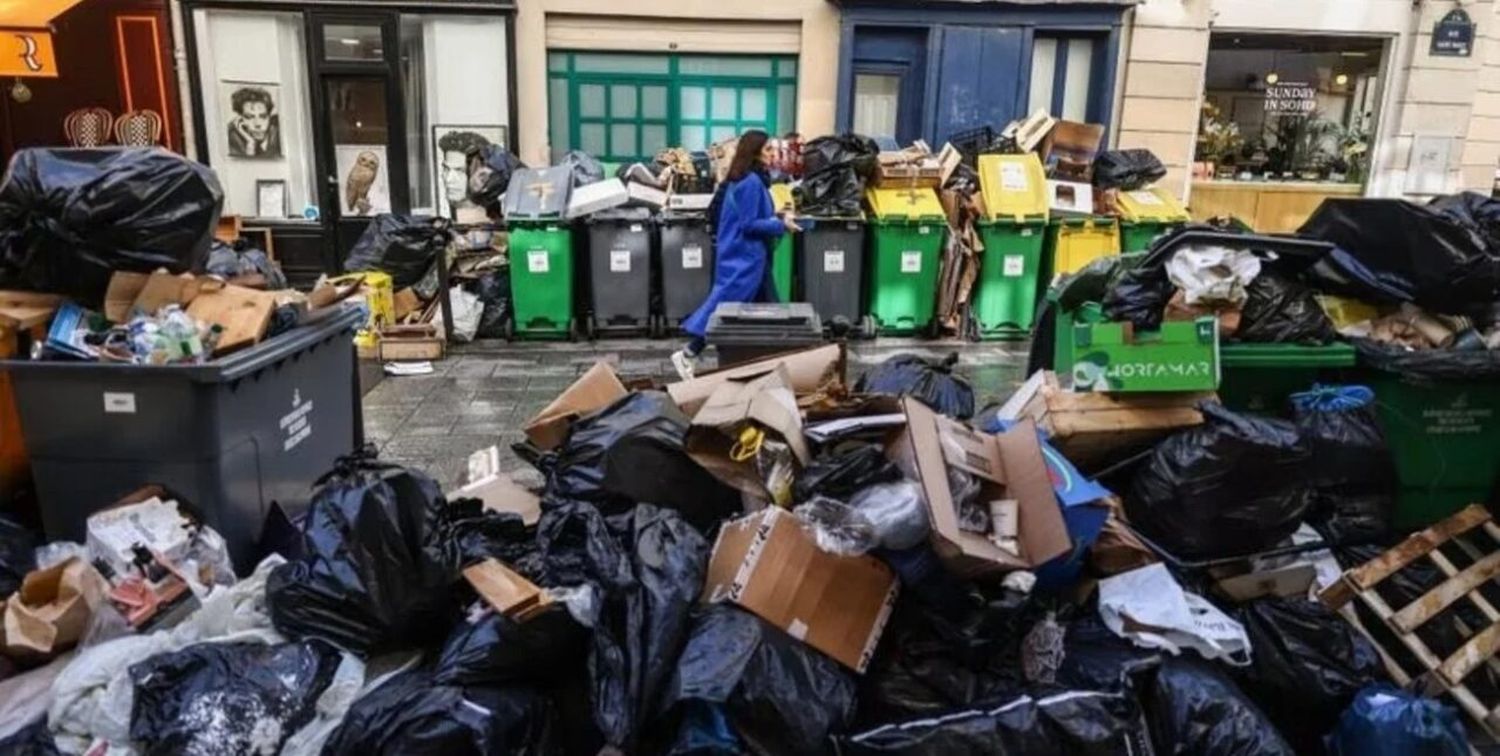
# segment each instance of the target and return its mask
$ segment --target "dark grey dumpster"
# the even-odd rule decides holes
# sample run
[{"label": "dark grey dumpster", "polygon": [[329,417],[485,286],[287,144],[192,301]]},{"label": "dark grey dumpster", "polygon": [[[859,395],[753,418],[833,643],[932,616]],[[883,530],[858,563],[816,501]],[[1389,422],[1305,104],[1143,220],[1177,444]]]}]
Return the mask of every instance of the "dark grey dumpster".
[{"label": "dark grey dumpster", "polygon": [[[804,230],[801,234],[800,276],[805,300],[813,306],[825,328],[833,329],[841,335],[859,328],[864,311],[861,306],[864,283],[864,255],[867,227],[863,218],[824,218],[802,217],[797,220]],[[873,321],[861,336],[873,337]]]},{"label": "dark grey dumpster", "polygon": [[651,331],[651,264],[654,229],[650,211],[638,207],[596,213],[588,219],[590,315],[588,321],[588,334],[590,338],[603,334],[643,334]]},{"label": "dark grey dumpster", "polygon": [[713,285],[714,265],[714,238],[705,216],[699,213],[663,213],[660,217],[660,262],[662,302],[666,329],[675,331],[705,300]]}]

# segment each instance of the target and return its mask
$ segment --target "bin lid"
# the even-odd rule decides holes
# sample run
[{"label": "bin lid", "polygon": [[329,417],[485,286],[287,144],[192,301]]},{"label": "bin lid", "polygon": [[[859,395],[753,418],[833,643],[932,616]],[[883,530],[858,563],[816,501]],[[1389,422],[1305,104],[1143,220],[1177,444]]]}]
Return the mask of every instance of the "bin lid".
[{"label": "bin lid", "polygon": [[773,200],[773,205],[778,212],[786,208],[794,206],[794,200],[792,190],[789,184],[779,183],[771,185],[769,189]]},{"label": "bin lid", "polygon": [[632,207],[605,210],[593,213],[588,217],[587,222],[591,224],[602,223],[638,223],[647,221],[652,218],[653,213],[649,208]]},{"label": "bin lid", "polygon": [[946,215],[935,191],[929,188],[877,189],[868,190],[867,200],[873,214],[880,219],[931,220],[946,220]]},{"label": "bin lid", "polygon": [[1019,155],[999,154],[978,156],[978,169],[986,214],[991,219],[1008,219],[1019,223],[1026,220],[1046,221],[1049,215],[1046,178],[1040,160],[1034,152]]},{"label": "bin lid", "polygon": [[1188,212],[1175,196],[1163,189],[1155,187],[1120,192],[1116,202],[1122,221],[1135,222],[1181,223],[1189,220]]},{"label": "bin lid", "polygon": [[1357,352],[1351,344],[1341,342],[1320,346],[1280,343],[1226,343],[1221,346],[1221,360],[1224,367],[1305,368],[1321,368],[1352,367],[1356,364]]}]

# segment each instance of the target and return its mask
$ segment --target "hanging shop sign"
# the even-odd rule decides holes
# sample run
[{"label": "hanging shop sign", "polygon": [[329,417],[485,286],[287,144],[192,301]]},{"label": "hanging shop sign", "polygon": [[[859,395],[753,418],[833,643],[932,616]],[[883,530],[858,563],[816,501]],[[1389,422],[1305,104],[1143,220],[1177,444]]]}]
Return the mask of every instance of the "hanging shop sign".
[{"label": "hanging shop sign", "polygon": [[1280,82],[1266,86],[1263,110],[1269,115],[1311,115],[1317,108],[1317,87],[1305,82]]},{"label": "hanging shop sign", "polygon": [[52,35],[48,31],[33,29],[20,29],[0,28],[0,77],[33,77],[56,78],[58,74]]},{"label": "hanging shop sign", "polygon": [[1434,25],[1430,50],[1431,56],[1470,57],[1473,49],[1475,25],[1468,14],[1463,9],[1452,9]]}]

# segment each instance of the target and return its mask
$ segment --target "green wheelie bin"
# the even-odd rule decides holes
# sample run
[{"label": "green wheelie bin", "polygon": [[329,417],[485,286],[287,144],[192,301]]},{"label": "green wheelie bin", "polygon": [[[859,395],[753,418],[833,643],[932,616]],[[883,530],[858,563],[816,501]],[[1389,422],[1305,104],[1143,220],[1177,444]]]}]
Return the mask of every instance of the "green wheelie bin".
[{"label": "green wheelie bin", "polygon": [[537,339],[577,339],[578,328],[574,312],[574,276],[573,233],[570,226],[557,219],[512,221],[509,228],[510,272],[513,317],[506,327],[508,338]]},{"label": "green wheelie bin", "polygon": [[1029,333],[1035,315],[1048,217],[1045,176],[1039,160],[1034,153],[1016,155],[981,155],[978,160],[985,217],[976,224],[984,248],[975,289],[973,311],[979,339],[1022,339]]},{"label": "green wheelie bin", "polygon": [[932,337],[936,332],[935,309],[939,269],[947,229],[946,218],[934,189],[871,189],[866,197],[871,209],[870,229],[872,249],[868,299],[870,313],[882,335],[908,335],[920,332]]},{"label": "green wheelie bin", "polygon": [[1190,219],[1188,212],[1175,197],[1165,190],[1152,188],[1120,192],[1116,201],[1116,207],[1119,213],[1120,247],[1122,253],[1146,251],[1156,239],[1185,225]]}]

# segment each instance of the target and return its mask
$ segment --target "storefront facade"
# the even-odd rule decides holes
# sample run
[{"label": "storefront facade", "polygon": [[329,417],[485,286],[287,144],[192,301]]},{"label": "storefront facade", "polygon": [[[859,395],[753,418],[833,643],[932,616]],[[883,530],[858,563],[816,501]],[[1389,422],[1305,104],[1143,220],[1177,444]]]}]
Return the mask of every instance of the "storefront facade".
[{"label": "storefront facade", "polygon": [[462,197],[462,154],[471,147],[488,143],[516,148],[514,82],[513,6],[507,2],[275,2],[187,0],[181,1],[197,157],[215,169],[226,191],[225,214],[243,217],[245,225],[270,229],[277,259],[294,279],[335,271],[373,217],[383,212],[448,215],[450,197]]},{"label": "storefront facade", "polygon": [[648,158],[662,147],[683,146],[696,150],[751,127],[782,135],[794,131],[818,135],[832,132],[839,32],[837,9],[825,0],[765,0],[755,3],[707,3],[696,0],[640,0],[612,5],[590,0],[521,0],[516,17],[520,157],[531,164],[549,162],[571,149],[581,149],[613,164]]},{"label": "storefront facade", "polygon": [[840,72],[837,120],[839,127],[904,144],[920,138],[936,146],[973,129],[987,126],[997,129],[1040,108],[1071,121],[1110,124],[1123,19],[1130,2],[1059,0],[1055,2],[920,2],[892,0],[843,0]]},{"label": "storefront facade", "polygon": [[1500,156],[1500,42],[1494,1],[1427,0],[1146,0],[1132,12],[1125,53],[1118,146],[1151,148],[1170,168],[1165,183],[1185,197],[1196,218],[1231,214],[1265,231],[1293,231],[1326,196],[1407,197],[1418,201],[1462,189],[1491,193]]}]

